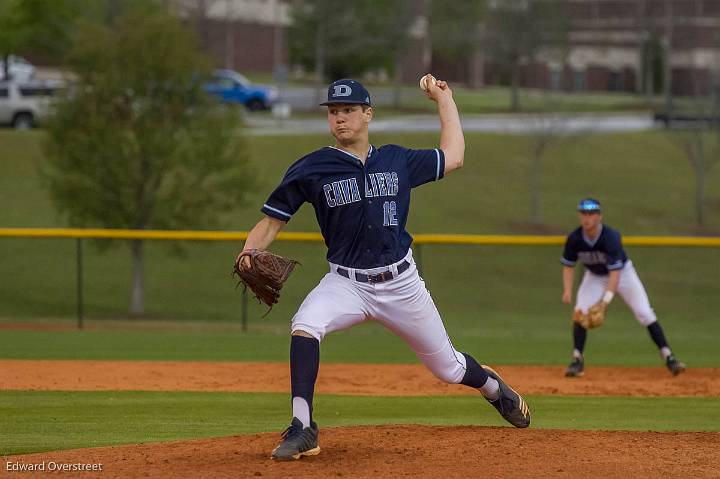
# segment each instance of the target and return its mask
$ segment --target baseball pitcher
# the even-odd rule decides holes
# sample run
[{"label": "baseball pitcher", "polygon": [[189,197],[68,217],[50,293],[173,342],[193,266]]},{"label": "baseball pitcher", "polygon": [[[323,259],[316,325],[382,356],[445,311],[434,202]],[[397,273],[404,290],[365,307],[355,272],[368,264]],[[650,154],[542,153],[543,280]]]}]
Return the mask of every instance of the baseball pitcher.
[{"label": "baseball pitcher", "polygon": [[[250,232],[243,251],[266,250],[278,233],[304,203],[311,203],[326,244],[329,271],[305,299],[292,320],[290,354],[292,421],[270,456],[277,460],[289,460],[319,454],[318,427],[313,420],[313,394],[319,366],[320,343],[327,334],[349,328],[364,321],[376,321],[403,339],[435,376],[448,383],[459,383],[476,389],[514,426],[524,428],[530,425],[530,413],[526,402],[490,368],[481,365],[470,355],[456,350],[450,340],[434,302],[416,268],[411,249],[412,238],[405,229],[410,205],[411,190],[424,184],[440,180],[463,165],[465,144],[458,111],[449,85],[428,76],[421,84],[426,95],[437,104],[441,128],[439,149],[415,150],[396,145],[373,146],[369,140],[368,126],[374,117],[370,94],[358,81],[347,79],[335,81],[329,87],[326,101],[328,126],[335,143],[307,154],[290,166],[281,182],[260,209],[265,215]],[[241,268],[251,268],[247,255],[236,260]]]}]

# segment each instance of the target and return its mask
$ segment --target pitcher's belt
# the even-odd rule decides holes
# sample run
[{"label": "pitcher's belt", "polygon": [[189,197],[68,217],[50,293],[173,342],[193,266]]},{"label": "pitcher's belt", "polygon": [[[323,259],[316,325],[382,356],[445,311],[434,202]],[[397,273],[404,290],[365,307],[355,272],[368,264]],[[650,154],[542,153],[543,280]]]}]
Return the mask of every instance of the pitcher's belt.
[{"label": "pitcher's belt", "polygon": [[[355,271],[354,278],[357,282],[372,283],[380,283],[391,280],[395,277],[390,269],[380,273],[369,275]],[[398,276],[404,272],[409,268],[410,264],[411,263],[406,260],[397,265],[397,274]],[[338,266],[336,273],[349,279],[351,279],[349,270]]]}]

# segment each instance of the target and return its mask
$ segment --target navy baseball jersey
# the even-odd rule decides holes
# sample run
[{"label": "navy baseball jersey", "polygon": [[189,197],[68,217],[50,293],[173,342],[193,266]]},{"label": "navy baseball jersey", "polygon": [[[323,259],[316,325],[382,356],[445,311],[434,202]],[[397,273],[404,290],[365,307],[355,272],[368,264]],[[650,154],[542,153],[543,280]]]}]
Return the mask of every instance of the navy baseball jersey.
[{"label": "navy baseball jersey", "polygon": [[329,262],[357,269],[368,269],[396,263],[405,256],[412,242],[412,238],[405,229],[409,211],[411,188],[443,178],[445,158],[441,149],[413,150],[394,145],[386,145],[377,149],[371,146],[365,164],[352,154],[333,147],[324,147],[305,156],[291,165],[281,183],[270,196],[260,211],[267,215],[288,222],[305,201],[313,205],[319,226],[328,248],[327,257]]},{"label": "navy baseball jersey", "polygon": [[622,269],[627,261],[627,257],[622,246],[621,236],[619,232],[605,225],[600,224],[600,234],[592,241],[584,235],[581,226],[569,234],[566,241],[561,263],[567,266],[574,266],[578,261],[595,275],[607,275],[609,271]]}]

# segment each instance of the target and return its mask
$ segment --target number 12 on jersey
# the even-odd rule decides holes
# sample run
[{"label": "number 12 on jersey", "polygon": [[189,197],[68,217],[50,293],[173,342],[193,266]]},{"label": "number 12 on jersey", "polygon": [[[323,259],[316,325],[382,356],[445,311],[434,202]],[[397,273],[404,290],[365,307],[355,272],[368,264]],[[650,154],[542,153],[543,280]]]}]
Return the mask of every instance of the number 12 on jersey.
[{"label": "number 12 on jersey", "polygon": [[383,206],[384,212],[384,226],[393,226],[398,225],[397,218],[397,209],[395,201],[385,201]]}]

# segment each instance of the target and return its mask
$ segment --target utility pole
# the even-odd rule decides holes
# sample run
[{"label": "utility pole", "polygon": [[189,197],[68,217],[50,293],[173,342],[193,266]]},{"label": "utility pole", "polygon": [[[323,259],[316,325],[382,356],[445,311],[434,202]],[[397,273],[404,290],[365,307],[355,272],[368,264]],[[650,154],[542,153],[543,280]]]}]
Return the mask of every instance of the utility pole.
[{"label": "utility pole", "polygon": [[234,0],[225,0],[225,68],[233,70],[234,68],[234,12]]},{"label": "utility pole", "polygon": [[670,127],[672,122],[673,112],[672,74],[672,56],[673,34],[673,15],[672,0],[665,0],[664,4],[665,8],[665,32],[663,41],[664,51],[664,81],[663,81],[665,100],[665,113],[668,119],[667,126]]}]

